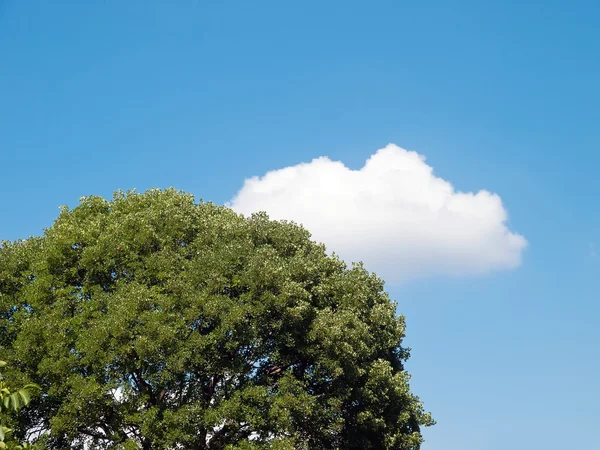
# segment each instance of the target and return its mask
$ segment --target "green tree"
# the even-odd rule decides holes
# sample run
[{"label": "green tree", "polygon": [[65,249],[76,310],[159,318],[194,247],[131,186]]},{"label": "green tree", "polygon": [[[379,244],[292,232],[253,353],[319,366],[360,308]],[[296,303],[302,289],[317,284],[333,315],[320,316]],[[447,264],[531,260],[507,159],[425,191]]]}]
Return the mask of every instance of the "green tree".
[{"label": "green tree", "polygon": [[395,315],[396,306],[384,291],[382,281],[358,264],[350,268],[311,239],[309,232],[296,224],[269,220],[265,213],[244,217],[227,208],[193,200],[193,196],[170,189],[116,194],[110,202],[99,197],[85,197],[75,209],[64,208],[55,222],[42,236],[3,244],[0,250],[0,351],[9,360],[19,361],[19,373],[39,384],[43,393],[18,425],[22,431],[32,427],[44,431],[43,444],[48,449],[86,448],[127,449],[418,449],[422,441],[421,428],[433,423],[409,388],[409,376],[403,367],[409,351],[401,346],[405,328],[404,317]]}]

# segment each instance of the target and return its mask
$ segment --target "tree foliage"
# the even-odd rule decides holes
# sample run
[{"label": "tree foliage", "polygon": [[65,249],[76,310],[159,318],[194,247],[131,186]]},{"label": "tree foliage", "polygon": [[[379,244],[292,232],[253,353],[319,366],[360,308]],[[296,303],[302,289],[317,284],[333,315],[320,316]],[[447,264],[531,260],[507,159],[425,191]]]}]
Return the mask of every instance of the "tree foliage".
[{"label": "tree foliage", "polygon": [[[28,443],[19,444],[9,441],[7,446],[7,435],[11,433],[12,429],[7,426],[7,417],[11,412],[16,413],[23,407],[28,405],[31,400],[32,393],[38,389],[38,386],[34,384],[28,384],[20,388],[12,389],[6,382],[0,372],[0,449],[4,449],[11,448],[17,450],[21,450],[29,447]],[[0,368],[5,368],[8,364],[4,361],[0,361]]]},{"label": "tree foliage", "polygon": [[18,430],[41,429],[45,448],[150,449],[384,449],[417,450],[422,440],[421,428],[433,422],[410,390],[403,364],[409,352],[401,346],[405,328],[404,317],[396,315],[395,306],[383,289],[383,282],[358,264],[350,268],[312,241],[308,232],[294,223],[270,221],[264,213],[244,217],[225,207],[195,201],[192,196],[173,190],[153,190],[142,193],[116,193],[111,202],[99,197],[85,197],[75,209],[63,208],[56,222],[41,236],[15,242],[4,242],[0,250],[0,352],[7,360],[18,362],[15,377],[39,383],[43,394],[20,420]]}]

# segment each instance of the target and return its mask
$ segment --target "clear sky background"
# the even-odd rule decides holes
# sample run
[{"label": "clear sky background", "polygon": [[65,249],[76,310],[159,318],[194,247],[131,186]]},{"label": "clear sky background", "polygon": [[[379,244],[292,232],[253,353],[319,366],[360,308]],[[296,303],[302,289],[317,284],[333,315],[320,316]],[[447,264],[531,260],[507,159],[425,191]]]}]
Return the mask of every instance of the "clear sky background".
[{"label": "clear sky background", "polygon": [[[0,0],[0,239],[14,239],[40,233],[57,216],[59,204],[75,205],[79,196],[95,194],[108,197],[117,189],[173,186],[219,204],[231,201],[249,178],[325,156],[357,172],[374,152],[391,142],[425,156],[435,175],[463,192],[486,190],[498,194],[509,217],[506,230],[523,236],[529,245],[518,254],[521,264],[500,264],[486,274],[429,272],[426,264],[418,278],[391,280],[388,290],[409,322],[406,343],[413,349],[408,368],[413,375],[412,386],[439,423],[425,432],[424,450],[597,449],[600,414],[600,305],[600,217],[598,168],[600,163],[600,3],[591,0],[557,1],[313,1],[293,2],[271,1],[32,1]],[[411,248],[432,263],[435,247]],[[393,235],[389,247],[400,253],[407,242]],[[395,198],[403,187],[391,183],[383,194]],[[495,233],[485,234],[488,244],[501,242]],[[389,238],[383,227],[379,239]]]}]

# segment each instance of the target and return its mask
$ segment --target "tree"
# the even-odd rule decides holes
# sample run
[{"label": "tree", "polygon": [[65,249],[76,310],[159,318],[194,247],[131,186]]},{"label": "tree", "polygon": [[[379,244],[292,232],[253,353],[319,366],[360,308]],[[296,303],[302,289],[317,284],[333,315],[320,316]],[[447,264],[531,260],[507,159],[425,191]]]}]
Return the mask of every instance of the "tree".
[{"label": "tree", "polygon": [[43,431],[45,449],[89,448],[124,449],[418,449],[422,441],[421,428],[433,422],[410,390],[404,364],[409,351],[401,346],[405,328],[404,316],[396,316],[395,306],[383,289],[383,282],[358,264],[350,268],[311,239],[309,232],[294,223],[270,221],[264,213],[244,217],[227,208],[193,200],[193,196],[170,189],[116,194],[110,202],[99,197],[84,197],[74,209],[63,208],[57,220],[42,236],[3,244],[0,250],[0,351],[10,361],[18,361],[19,373],[39,384],[43,393],[18,425],[21,431],[34,427]]}]

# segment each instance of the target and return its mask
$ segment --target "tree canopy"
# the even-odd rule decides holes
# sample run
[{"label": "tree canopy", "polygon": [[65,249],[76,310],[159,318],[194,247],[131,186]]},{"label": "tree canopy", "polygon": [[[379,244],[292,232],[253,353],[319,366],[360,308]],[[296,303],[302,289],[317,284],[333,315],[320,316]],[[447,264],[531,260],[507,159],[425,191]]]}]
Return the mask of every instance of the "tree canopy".
[{"label": "tree canopy", "polygon": [[312,242],[308,231],[294,223],[270,220],[264,213],[244,217],[225,207],[195,200],[191,195],[170,189],[117,193],[111,201],[96,196],[83,198],[74,209],[63,208],[55,222],[41,236],[3,244],[0,248],[0,355],[14,367],[9,375],[17,383],[37,383],[42,392],[20,415],[14,429],[21,438],[29,430],[37,430],[45,449],[380,449],[417,450],[422,442],[421,428],[433,422],[410,390],[404,365],[409,350],[401,346],[406,323],[385,291],[381,280],[358,264],[349,267],[335,256],[328,256],[323,245]]}]

